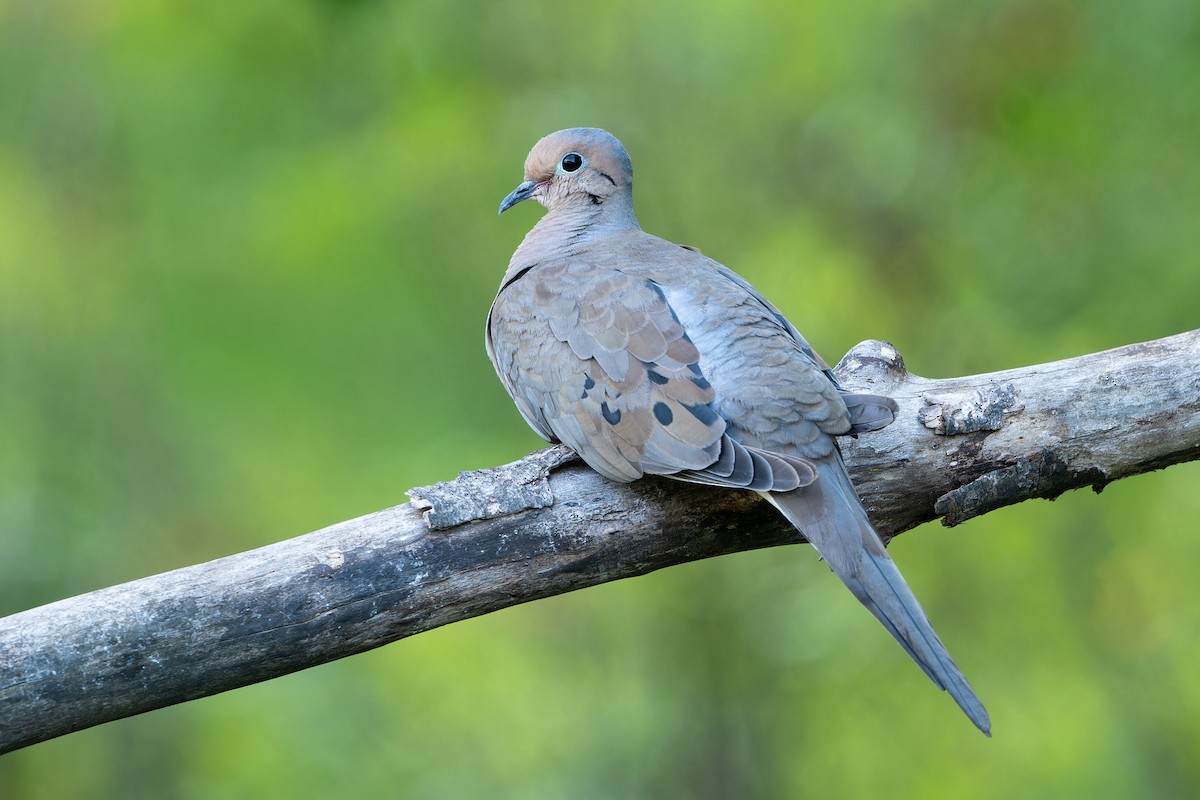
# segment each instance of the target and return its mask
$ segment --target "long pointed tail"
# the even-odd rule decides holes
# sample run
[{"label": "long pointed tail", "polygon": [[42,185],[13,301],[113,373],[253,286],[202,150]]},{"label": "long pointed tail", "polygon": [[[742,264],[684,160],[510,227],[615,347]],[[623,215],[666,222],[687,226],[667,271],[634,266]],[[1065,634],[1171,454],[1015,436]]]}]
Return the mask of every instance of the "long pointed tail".
[{"label": "long pointed tail", "polygon": [[856,597],[873,613],[938,687],[947,690],[979,730],[990,736],[990,722],[987,712],[933,629],[923,610],[884,548],[855,492],[839,456],[835,454],[818,464],[819,479],[809,486],[788,493],[764,494],[807,538]]}]

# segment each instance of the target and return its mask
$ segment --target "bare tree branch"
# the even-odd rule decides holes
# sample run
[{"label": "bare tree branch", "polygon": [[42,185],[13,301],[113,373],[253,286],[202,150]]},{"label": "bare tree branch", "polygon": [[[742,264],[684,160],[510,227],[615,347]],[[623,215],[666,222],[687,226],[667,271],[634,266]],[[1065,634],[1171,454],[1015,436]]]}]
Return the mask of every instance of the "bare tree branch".
[{"label": "bare tree branch", "polygon": [[[461,475],[457,481],[411,490],[412,502],[252,551],[81,595],[0,619],[0,753],[101,723],[243,686],[364,651],[422,631],[515,604],[710,556],[798,541],[793,530],[756,496],[651,478],[625,486],[607,482],[557,446],[502,467]],[[847,462],[879,530],[888,536],[940,515],[948,525],[1032,497],[1050,497],[1084,485],[1099,489],[1112,480],[1200,457],[1200,330],[1160,340],[1048,364],[965,378],[931,380],[908,374],[895,350],[884,342],[864,342],[844,358],[837,371],[845,385],[892,395],[901,412],[892,427],[844,443]]]}]

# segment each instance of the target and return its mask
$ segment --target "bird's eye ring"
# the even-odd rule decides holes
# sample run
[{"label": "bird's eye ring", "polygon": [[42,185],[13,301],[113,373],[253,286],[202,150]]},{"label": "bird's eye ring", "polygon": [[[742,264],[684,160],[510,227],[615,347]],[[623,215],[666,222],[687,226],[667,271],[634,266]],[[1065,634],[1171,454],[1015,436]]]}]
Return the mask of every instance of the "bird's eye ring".
[{"label": "bird's eye ring", "polygon": [[576,152],[570,152],[563,156],[560,162],[560,166],[564,172],[572,173],[578,170],[583,166],[585,162],[582,156]]}]

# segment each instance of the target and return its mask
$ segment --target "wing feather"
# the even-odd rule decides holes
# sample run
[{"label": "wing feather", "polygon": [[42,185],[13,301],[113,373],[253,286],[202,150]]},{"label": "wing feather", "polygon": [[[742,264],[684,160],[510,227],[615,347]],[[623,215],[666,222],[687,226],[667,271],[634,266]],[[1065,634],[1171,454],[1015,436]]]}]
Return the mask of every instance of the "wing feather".
[{"label": "wing feather", "polygon": [[[796,455],[783,455],[743,441],[723,414],[696,347],[663,289],[652,280],[574,259],[535,266],[503,287],[488,318],[489,347],[497,370],[525,418],[545,439],[564,441],[599,472],[617,481],[631,481],[648,472],[694,482],[764,491],[788,491],[813,482],[816,473],[813,463]],[[816,387],[791,408],[783,407],[765,423],[767,427],[786,426],[813,440],[825,435],[818,426],[804,423],[805,406],[826,401],[828,395]]]}]

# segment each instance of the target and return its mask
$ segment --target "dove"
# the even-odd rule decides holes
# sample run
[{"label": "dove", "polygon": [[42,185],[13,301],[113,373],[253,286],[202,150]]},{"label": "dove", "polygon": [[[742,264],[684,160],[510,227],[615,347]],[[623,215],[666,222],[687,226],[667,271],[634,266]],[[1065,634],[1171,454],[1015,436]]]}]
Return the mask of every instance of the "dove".
[{"label": "dove", "polygon": [[695,250],[643,232],[635,215],[632,194],[633,168],[625,147],[611,134],[599,128],[572,128],[549,134],[534,145],[524,164],[524,180],[500,203],[499,213],[532,198],[548,209],[513,253],[486,321],[486,349],[498,375],[526,422],[544,439],[570,446],[593,470],[614,481],[631,482],[648,474],[712,486],[756,491],[782,513],[815,548],[834,573],[895,638],[938,687],[948,692],[978,729],[991,736],[988,714],[935,632],[872,525],[848,475],[835,437],[877,430],[892,422],[899,407],[890,398],[848,391],[785,316],[737,273]]}]

